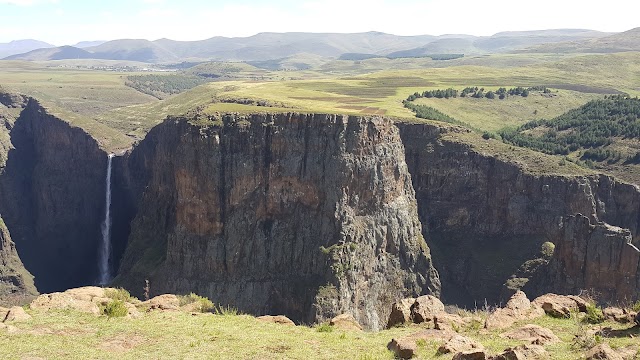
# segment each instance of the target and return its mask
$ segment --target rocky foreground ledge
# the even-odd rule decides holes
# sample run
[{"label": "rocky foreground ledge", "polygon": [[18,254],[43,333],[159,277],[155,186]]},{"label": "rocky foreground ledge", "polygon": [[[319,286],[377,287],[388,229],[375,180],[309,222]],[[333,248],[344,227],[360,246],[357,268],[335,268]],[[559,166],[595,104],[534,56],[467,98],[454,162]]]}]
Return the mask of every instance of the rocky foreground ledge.
[{"label": "rocky foreground ledge", "polygon": [[[379,356],[363,358],[395,358],[488,359],[545,359],[568,358],[605,359],[636,359],[639,354],[640,315],[629,308],[599,308],[587,299],[576,296],[547,294],[530,301],[523,292],[516,292],[504,307],[488,310],[468,311],[446,306],[438,298],[429,295],[401,300],[391,306],[387,329],[376,332],[366,332],[351,314],[342,314],[325,323],[310,326],[295,323],[287,317],[276,314],[255,317],[238,314],[235,309],[217,307],[207,299],[196,295],[180,296],[169,294],[160,295],[142,302],[121,289],[92,287],[82,287],[59,293],[42,294],[25,307],[0,308],[0,338],[10,349],[12,340],[27,336],[38,335],[57,336],[56,330],[51,330],[51,318],[66,322],[76,314],[83,317],[75,331],[62,333],[66,337],[93,331],[97,334],[110,331],[101,328],[108,325],[134,329],[141,323],[168,320],[168,326],[174,326],[182,332],[206,332],[201,325],[192,324],[190,318],[212,319],[206,324],[214,324],[236,318],[244,322],[238,325],[241,332],[266,331],[276,337],[280,349],[288,349],[297,340],[277,337],[279,333],[297,332],[317,339],[304,340],[303,346],[316,346],[336,332],[335,338],[353,342],[353,357],[362,357],[359,341],[377,341]],[[236,334],[229,327],[213,331],[216,335],[208,340],[213,341],[219,337],[231,340]],[[286,353],[275,356],[265,352],[264,358],[300,358],[300,355]],[[124,340],[124,354],[139,344]],[[230,341],[219,345],[219,351],[233,347]],[[63,330],[72,324],[56,322],[55,326]],[[47,330],[43,330],[40,320],[48,318]],[[315,353],[318,358],[332,358],[323,353]],[[329,341],[322,346],[332,347],[336,345]],[[17,355],[0,351],[0,355]],[[262,354],[258,348],[252,354]],[[135,332],[139,338],[140,329]],[[163,332],[172,332],[165,328]]]}]

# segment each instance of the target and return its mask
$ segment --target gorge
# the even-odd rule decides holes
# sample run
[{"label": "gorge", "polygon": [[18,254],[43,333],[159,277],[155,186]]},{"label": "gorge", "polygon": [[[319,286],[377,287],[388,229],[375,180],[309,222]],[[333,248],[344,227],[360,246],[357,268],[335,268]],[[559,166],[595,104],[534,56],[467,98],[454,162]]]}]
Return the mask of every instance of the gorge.
[{"label": "gorge", "polygon": [[[28,99],[18,118],[5,127],[12,144],[0,177],[0,212],[19,255],[41,293],[111,280],[139,295],[147,278],[152,294],[197,292],[216,302],[255,314],[283,313],[298,322],[313,323],[348,311],[369,329],[383,328],[390,304],[400,298],[424,294],[438,295],[447,303],[470,307],[480,303],[501,303],[519,288],[533,296],[551,291],[568,294],[590,289],[603,294],[602,301],[636,300],[640,291],[640,189],[597,173],[559,174],[534,173],[524,164],[509,160],[464,139],[481,137],[453,126],[430,123],[396,123],[386,118],[309,114],[230,114],[200,122],[185,118],[169,118],[151,130],[146,138],[122,156],[112,157],[86,132],[49,113],[34,99]],[[554,254],[540,255],[546,242],[555,244]],[[0,253],[17,259],[10,245],[2,245]],[[28,283],[29,275],[21,275],[13,284]]]}]

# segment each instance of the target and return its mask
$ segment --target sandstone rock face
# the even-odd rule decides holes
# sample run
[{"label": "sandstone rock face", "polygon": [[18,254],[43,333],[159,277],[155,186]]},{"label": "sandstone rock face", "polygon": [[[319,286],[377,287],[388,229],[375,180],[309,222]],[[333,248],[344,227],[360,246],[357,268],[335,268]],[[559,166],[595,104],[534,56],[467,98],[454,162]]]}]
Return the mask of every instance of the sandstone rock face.
[{"label": "sandstone rock face", "polygon": [[438,354],[444,354],[455,353],[472,350],[482,350],[484,349],[483,345],[469,338],[459,335],[455,335],[439,347],[437,351]]},{"label": "sandstone rock face", "polygon": [[515,347],[506,349],[504,352],[491,358],[493,360],[537,360],[548,359],[551,357],[542,346],[538,345],[520,345]]},{"label": "sandstone rock face", "polygon": [[222,126],[200,127],[181,120],[170,120],[152,130],[128,158],[129,186],[133,193],[141,192],[127,248],[117,281],[135,292],[148,277],[152,293],[172,292],[181,293],[193,291],[206,296],[216,303],[229,304],[249,313],[282,313],[299,322],[324,321],[347,311],[367,328],[379,329],[387,324],[390,303],[408,296],[439,293],[440,283],[421,229],[413,190],[397,128],[389,120],[338,116],[286,114],[243,117],[225,116]]},{"label": "sandstone rock face", "polygon": [[431,295],[426,295],[417,298],[414,303],[411,307],[411,317],[414,323],[418,323],[429,322],[433,320],[435,316],[445,311],[443,303],[437,298]]},{"label": "sandstone rock face", "polygon": [[295,323],[291,320],[285,316],[280,315],[276,316],[267,315],[263,316],[257,317],[257,320],[264,322],[285,325],[295,326]]},{"label": "sandstone rock face", "polygon": [[594,347],[587,352],[585,356],[587,360],[623,360],[622,356],[621,356],[613,350],[612,350],[608,344],[603,343]]},{"label": "sandstone rock face", "polygon": [[576,296],[568,296],[549,293],[534,299],[533,304],[542,308],[550,316],[561,318],[569,318],[572,312],[586,311],[586,301]]},{"label": "sandstone rock face", "polygon": [[18,306],[13,306],[15,307],[10,308],[7,313],[3,321],[4,322],[21,322],[30,320],[32,317],[28,314],[25,312],[23,308]]},{"label": "sandstone rock face", "polygon": [[351,314],[342,314],[337,316],[330,320],[329,324],[332,326],[341,330],[356,331],[361,331],[362,327]]},{"label": "sandstone rock face", "polygon": [[83,130],[75,127],[47,113],[36,100],[30,99],[10,132],[13,149],[9,150],[5,167],[0,172],[0,211],[26,268],[34,275],[36,285],[41,292],[58,291],[94,282],[96,276],[95,267],[100,233],[100,224],[103,214],[107,154],[99,148],[98,143]]},{"label": "sandstone rock face", "polygon": [[485,328],[490,329],[501,329],[509,327],[517,321],[539,317],[544,315],[544,311],[536,304],[531,303],[524,292],[520,291],[513,295],[504,308],[498,308],[488,316],[485,322]]},{"label": "sandstone rock face", "polygon": [[401,359],[410,359],[414,356],[417,349],[417,346],[415,341],[408,340],[404,339],[393,339],[389,344],[388,342],[387,348],[394,353],[395,357]]},{"label": "sandstone rock face", "polygon": [[411,322],[411,307],[415,302],[416,298],[406,298],[396,302],[392,305],[391,310],[387,324],[387,328],[406,323]]},{"label": "sandstone rock face", "polygon": [[517,329],[508,332],[502,335],[503,337],[511,339],[526,341],[533,344],[540,345],[545,345],[555,343],[561,341],[551,330],[537,325],[529,324]]},{"label": "sandstone rock face", "polygon": [[[465,131],[442,125],[397,123],[406,151],[406,159],[416,194],[420,219],[442,282],[442,297],[445,302],[474,307],[478,299],[486,299],[491,303],[505,301],[513,292],[504,292],[503,284],[511,288],[523,289],[533,297],[548,292],[574,293],[582,286],[590,286],[600,293],[609,293],[619,299],[636,299],[640,291],[637,252],[629,243],[639,247],[640,191],[635,187],[602,175],[576,176],[533,175],[524,170],[522,165],[483,153],[480,149],[456,140],[450,133]],[[540,256],[541,245],[549,240],[557,245],[552,262],[557,264],[549,268]],[[605,223],[625,230],[620,231],[608,226],[589,227],[571,217],[582,213],[593,224]],[[589,236],[580,243],[572,234]],[[519,278],[511,278],[520,272],[525,273]],[[587,267],[586,275],[581,274],[583,267]],[[521,271],[524,264],[528,271]]]}]

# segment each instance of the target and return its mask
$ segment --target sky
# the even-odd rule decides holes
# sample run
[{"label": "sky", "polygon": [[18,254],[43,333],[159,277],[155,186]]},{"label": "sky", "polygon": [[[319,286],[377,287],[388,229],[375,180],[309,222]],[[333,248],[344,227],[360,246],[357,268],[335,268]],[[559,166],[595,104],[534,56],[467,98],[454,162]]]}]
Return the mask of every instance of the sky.
[{"label": "sky", "polygon": [[640,26],[640,4],[635,0],[610,0],[604,1],[578,0],[520,0],[502,1],[466,0],[227,0],[0,0],[0,42],[32,38],[58,45],[70,45],[81,41],[131,38],[154,40],[161,38],[180,40],[200,40],[216,36],[250,36],[260,32],[335,32],[340,33],[378,31],[399,35],[421,35],[464,34],[487,36],[502,31],[512,31],[569,28],[583,28],[611,32],[619,32]]}]

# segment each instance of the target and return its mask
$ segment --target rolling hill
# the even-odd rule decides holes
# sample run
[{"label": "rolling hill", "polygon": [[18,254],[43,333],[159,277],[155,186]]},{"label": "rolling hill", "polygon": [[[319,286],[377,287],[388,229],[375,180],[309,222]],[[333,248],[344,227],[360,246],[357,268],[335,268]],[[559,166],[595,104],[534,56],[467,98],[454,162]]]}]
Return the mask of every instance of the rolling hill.
[{"label": "rolling hill", "polygon": [[21,54],[37,49],[44,48],[48,48],[55,47],[55,45],[40,41],[31,39],[27,39],[23,40],[15,40],[8,43],[0,43],[0,58],[2,58],[13,55],[17,54]]},{"label": "rolling hill", "polygon": [[524,52],[537,53],[610,53],[632,51],[640,51],[640,27],[623,32],[602,37],[548,44],[544,44],[524,50]]},{"label": "rolling hill", "polygon": [[30,61],[53,60],[78,59],[87,59],[94,58],[95,55],[85,50],[70,46],[43,48],[30,51],[24,54],[13,55],[5,58],[5,60],[25,60]]},{"label": "rolling hill", "polygon": [[[338,58],[344,54],[351,54],[350,58],[358,58],[362,53],[368,57],[375,56],[396,58],[401,57],[418,57],[436,54],[483,54],[514,51],[541,44],[575,42],[599,42],[620,44],[611,48],[633,48],[637,38],[627,33],[612,35],[591,30],[560,29],[552,30],[498,33],[488,37],[479,37],[468,35],[452,34],[437,36],[426,35],[412,36],[400,36],[378,32],[352,33],[348,34],[330,33],[304,33],[300,32],[284,33],[260,33],[252,36],[232,38],[218,37],[197,41],[178,41],[167,39],[160,39],[156,41],[127,39],[111,41],[90,47],[85,47],[86,43],[80,43],[89,54],[75,52],[66,47],[62,51],[52,52],[42,51],[10,56],[15,60],[38,60],[43,61],[57,59],[74,59],[81,55],[96,59],[138,61],[149,63],[166,63],[186,61],[193,62],[213,60],[218,61],[243,61],[260,62],[291,58],[300,55],[328,58]],[[63,57],[68,53],[69,57]]]}]

